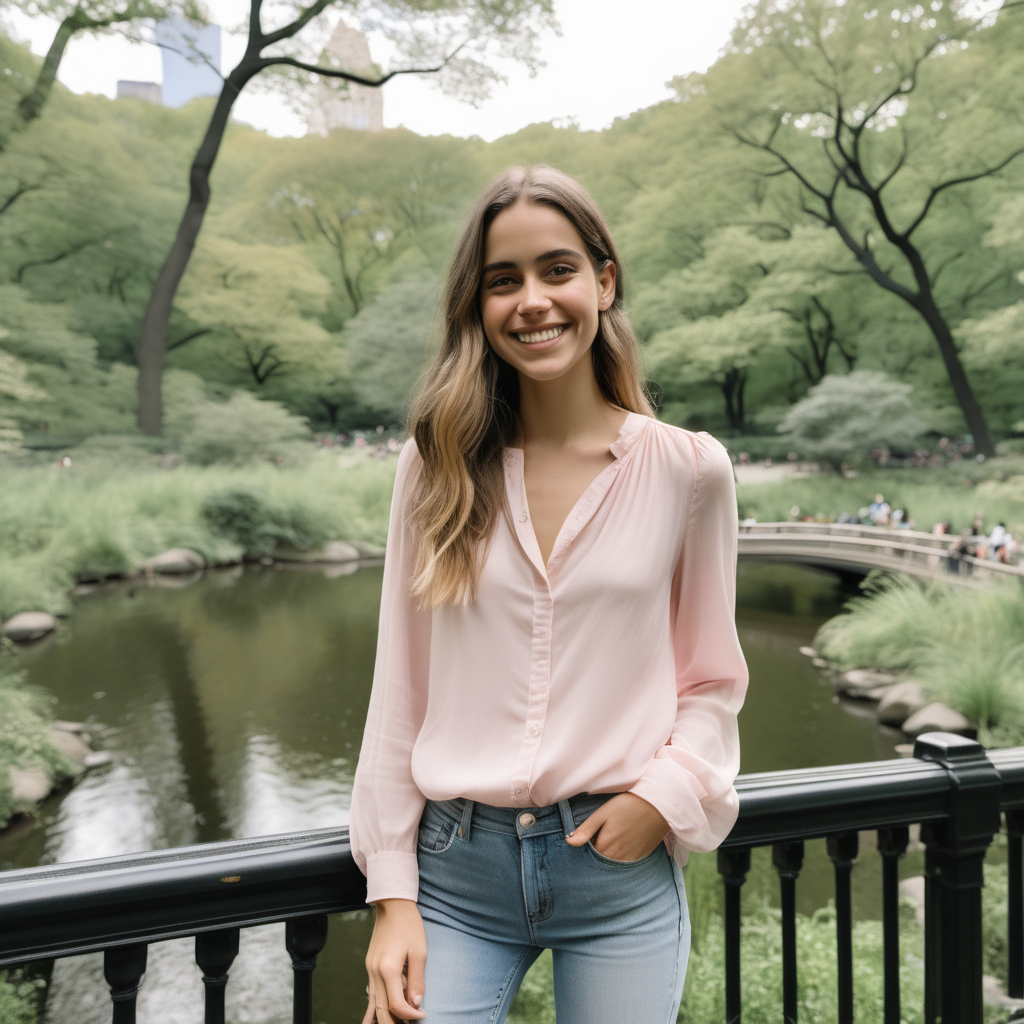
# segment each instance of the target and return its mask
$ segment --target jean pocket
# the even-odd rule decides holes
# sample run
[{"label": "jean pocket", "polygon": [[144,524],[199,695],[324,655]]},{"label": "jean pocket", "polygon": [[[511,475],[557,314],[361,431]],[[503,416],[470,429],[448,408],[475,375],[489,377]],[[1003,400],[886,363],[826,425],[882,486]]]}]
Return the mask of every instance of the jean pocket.
[{"label": "jean pocket", "polygon": [[443,853],[450,847],[454,839],[457,822],[435,809],[428,807],[421,819],[418,834],[417,846],[419,851],[429,853]]},{"label": "jean pocket", "polygon": [[588,840],[585,846],[589,851],[594,859],[603,864],[614,866],[621,869],[626,869],[638,866],[643,865],[657,858],[659,851],[664,848],[664,843],[659,843],[657,847],[649,854],[637,860],[624,861],[611,858],[599,852],[594,846],[591,840]]}]

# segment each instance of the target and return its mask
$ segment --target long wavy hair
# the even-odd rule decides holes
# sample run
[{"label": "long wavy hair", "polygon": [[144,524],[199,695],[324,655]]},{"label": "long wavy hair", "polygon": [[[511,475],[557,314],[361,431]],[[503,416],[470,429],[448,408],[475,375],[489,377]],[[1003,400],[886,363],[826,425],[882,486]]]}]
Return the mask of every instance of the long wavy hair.
[{"label": "long wavy hair", "polygon": [[611,263],[616,265],[616,293],[610,309],[599,313],[599,325],[591,351],[595,376],[602,394],[611,404],[642,415],[654,416],[644,385],[639,344],[623,308],[623,269],[604,217],[593,198],[573,177],[544,164],[506,169],[484,189],[465,224],[448,272],[443,299],[443,334],[436,354],[425,374],[410,413],[408,430],[415,439],[422,462],[411,513],[418,544],[411,590],[423,608],[468,604],[474,599],[480,563],[500,513],[508,514],[504,481],[503,452],[518,441],[518,372],[496,354],[484,335],[479,299],[487,231],[497,215],[520,200],[546,205],[561,212],[580,235],[598,272]]}]

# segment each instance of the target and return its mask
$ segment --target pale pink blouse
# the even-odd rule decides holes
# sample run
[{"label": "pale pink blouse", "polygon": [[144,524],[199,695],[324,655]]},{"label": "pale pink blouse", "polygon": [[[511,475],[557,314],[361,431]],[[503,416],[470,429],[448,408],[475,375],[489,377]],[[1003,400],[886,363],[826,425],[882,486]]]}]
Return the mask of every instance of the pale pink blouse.
[{"label": "pale pink blouse", "polygon": [[541,559],[525,493],[522,449],[505,450],[505,476],[512,523],[500,516],[480,574],[477,598],[470,606],[420,611],[408,592],[415,542],[407,511],[420,457],[411,439],[400,453],[390,520],[373,686],[351,802],[350,833],[354,860],[368,878],[368,902],[393,897],[418,899],[417,828],[425,801],[462,797],[504,807],[543,807],[578,793],[634,792],[659,810],[671,827],[665,844],[681,865],[690,850],[713,850],[732,829],[739,805],[733,783],[740,763],[736,717],[747,686],[747,671],[734,624],[737,516],[732,465],[723,446],[706,433],[694,434],[630,412],[610,450],[616,459],[591,483],[562,526],[546,566]]}]

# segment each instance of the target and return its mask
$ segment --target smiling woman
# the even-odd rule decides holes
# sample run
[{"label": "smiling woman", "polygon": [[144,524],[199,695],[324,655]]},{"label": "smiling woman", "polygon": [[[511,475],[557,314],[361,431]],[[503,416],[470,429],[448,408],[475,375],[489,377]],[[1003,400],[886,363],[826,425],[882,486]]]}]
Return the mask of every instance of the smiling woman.
[{"label": "smiling woman", "polygon": [[734,623],[737,522],[731,462],[717,441],[658,423],[645,396],[636,338],[622,309],[620,264],[603,216],[577,181],[549,167],[519,167],[500,175],[482,194],[457,246],[445,292],[445,334],[411,417],[409,441],[400,455],[389,530],[373,690],[352,795],[350,836],[377,917],[367,957],[369,1003],[364,1023],[429,1018],[432,1024],[504,1019],[526,970],[545,948],[552,949],[557,1016],[569,1024],[659,1024],[677,1014],[689,948],[689,921],[681,870],[689,851],[715,849],[736,820],[737,718],[748,678]]}]

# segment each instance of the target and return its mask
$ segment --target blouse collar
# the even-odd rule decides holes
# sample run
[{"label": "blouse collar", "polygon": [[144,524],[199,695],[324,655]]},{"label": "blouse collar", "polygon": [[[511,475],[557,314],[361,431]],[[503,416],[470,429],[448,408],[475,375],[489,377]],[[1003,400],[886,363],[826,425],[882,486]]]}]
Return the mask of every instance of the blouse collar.
[{"label": "blouse collar", "polygon": [[[641,435],[650,417],[632,412],[628,412],[616,438],[609,446],[610,451],[616,459],[620,459],[631,450]],[[505,447],[506,460],[521,459],[523,455],[523,449],[516,447]]]}]

